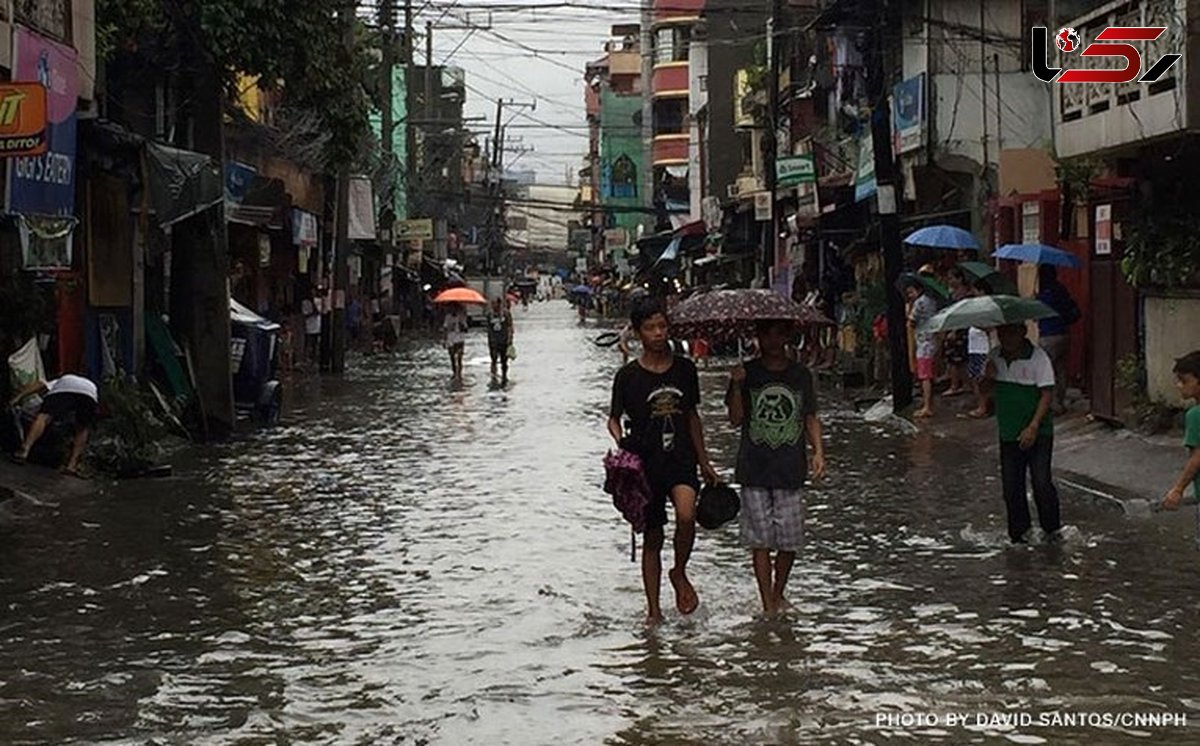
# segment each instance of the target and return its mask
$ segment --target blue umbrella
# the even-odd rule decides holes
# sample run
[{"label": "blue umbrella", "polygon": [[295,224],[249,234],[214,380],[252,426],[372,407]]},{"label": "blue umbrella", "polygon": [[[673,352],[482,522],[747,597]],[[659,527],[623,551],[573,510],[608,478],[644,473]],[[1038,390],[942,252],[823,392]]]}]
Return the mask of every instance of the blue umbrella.
[{"label": "blue umbrella", "polygon": [[1079,268],[1081,264],[1078,258],[1066,251],[1043,244],[1007,244],[996,251],[995,256],[999,258],[1038,264],[1042,264],[1072,268]]},{"label": "blue umbrella", "polygon": [[904,239],[904,244],[951,250],[980,250],[980,244],[970,232],[954,226],[946,225],[935,225],[916,230]]},{"label": "blue umbrella", "polygon": [[571,289],[570,294],[589,295],[593,294],[592,288],[586,285],[580,285]]}]

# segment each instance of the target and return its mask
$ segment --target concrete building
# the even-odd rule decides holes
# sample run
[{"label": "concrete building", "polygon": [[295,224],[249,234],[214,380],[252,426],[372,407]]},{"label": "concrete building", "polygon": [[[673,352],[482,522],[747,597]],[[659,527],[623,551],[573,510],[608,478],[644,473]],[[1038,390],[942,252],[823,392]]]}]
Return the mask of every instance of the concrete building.
[{"label": "concrete building", "polygon": [[505,243],[514,249],[555,250],[565,250],[569,243],[569,223],[578,214],[574,205],[578,192],[576,187],[534,184],[527,185],[513,185],[505,213],[507,229]]},{"label": "concrete building", "polygon": [[636,24],[620,24],[612,27],[610,39],[605,43],[605,56],[588,65],[586,77],[589,130],[589,164],[585,171],[590,191],[590,218],[593,240],[593,262],[599,265],[612,265],[624,274],[628,274],[628,251],[642,230],[647,217],[642,209],[644,165],[642,145],[643,122],[642,117],[643,99],[640,27]]}]

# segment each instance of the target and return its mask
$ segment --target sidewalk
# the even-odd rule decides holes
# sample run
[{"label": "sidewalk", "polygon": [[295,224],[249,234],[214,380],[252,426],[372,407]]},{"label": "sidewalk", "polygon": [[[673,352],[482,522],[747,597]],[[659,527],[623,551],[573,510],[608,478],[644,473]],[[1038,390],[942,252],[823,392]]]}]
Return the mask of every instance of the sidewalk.
[{"label": "sidewalk", "polygon": [[14,522],[22,516],[38,510],[54,509],[61,500],[85,496],[99,491],[103,484],[103,480],[85,480],[63,475],[55,470],[40,466],[29,464],[23,466],[12,463],[5,454],[0,454],[0,526]]},{"label": "sidewalk", "polygon": [[[1056,418],[1054,465],[1056,477],[1063,486],[1089,494],[1093,497],[1118,501],[1126,512],[1143,512],[1157,504],[1174,482],[1186,459],[1186,452],[1182,445],[1182,432],[1159,436],[1146,436],[1091,419],[1086,412],[1086,402],[1076,401],[1067,414]],[[931,420],[917,423],[919,427],[937,435],[979,444],[982,453],[996,454],[997,449],[994,419],[974,420],[961,416],[970,404],[966,399],[936,399],[935,404],[936,416]],[[1184,504],[1196,501],[1189,493]]]}]

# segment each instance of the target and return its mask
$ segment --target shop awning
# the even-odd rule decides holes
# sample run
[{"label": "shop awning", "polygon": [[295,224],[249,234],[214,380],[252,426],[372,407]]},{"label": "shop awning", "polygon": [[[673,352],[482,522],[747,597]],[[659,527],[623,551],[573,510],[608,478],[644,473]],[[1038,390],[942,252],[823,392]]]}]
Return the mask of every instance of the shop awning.
[{"label": "shop awning", "polygon": [[284,226],[284,211],[287,201],[283,181],[255,174],[249,180],[239,201],[226,200],[226,218],[228,222],[253,227],[282,230]]}]

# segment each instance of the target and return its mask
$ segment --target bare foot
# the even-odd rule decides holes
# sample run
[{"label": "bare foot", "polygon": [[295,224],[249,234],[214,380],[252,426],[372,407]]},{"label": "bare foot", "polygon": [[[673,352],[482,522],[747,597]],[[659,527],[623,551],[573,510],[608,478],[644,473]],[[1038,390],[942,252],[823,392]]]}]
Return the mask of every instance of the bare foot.
[{"label": "bare foot", "polygon": [[914,418],[923,419],[932,417],[933,413],[931,409],[922,409],[918,410],[913,414]]},{"label": "bare foot", "polygon": [[698,597],[694,588],[682,570],[673,569],[668,572],[670,580],[675,590],[677,609],[684,615],[690,614],[695,611],[698,606]]},{"label": "bare foot", "polygon": [[664,619],[660,611],[653,613],[648,613],[645,622],[645,626],[648,628],[653,628],[663,623]]},{"label": "bare foot", "polygon": [[974,419],[982,419],[986,418],[987,414],[986,410],[975,409],[968,412],[967,416]]},{"label": "bare foot", "polygon": [[966,390],[961,388],[951,388],[944,392],[943,395],[945,397],[955,397],[960,396],[966,393]]}]

